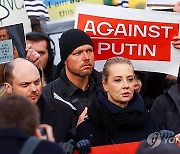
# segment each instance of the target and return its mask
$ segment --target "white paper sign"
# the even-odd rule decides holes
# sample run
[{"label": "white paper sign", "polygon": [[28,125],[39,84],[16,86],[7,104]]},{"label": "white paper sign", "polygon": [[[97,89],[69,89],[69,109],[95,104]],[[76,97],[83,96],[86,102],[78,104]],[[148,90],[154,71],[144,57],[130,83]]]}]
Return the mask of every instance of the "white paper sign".
[{"label": "white paper sign", "polygon": [[179,1],[177,0],[147,0],[147,3],[150,4],[174,4]]},{"label": "white paper sign", "polygon": [[173,75],[177,76],[179,68],[179,56],[180,50],[176,49],[172,46],[172,37],[179,35],[179,24],[180,22],[179,13],[171,12],[161,12],[149,10],[144,10],[123,8],[110,6],[104,6],[92,4],[86,4],[78,3],[77,6],[75,23],[75,27],[84,31],[92,38],[94,45],[94,51],[96,62],[95,68],[100,71],[101,71],[105,61],[110,57],[119,56],[129,58],[132,62],[136,70],[148,71],[153,72],[159,72]]},{"label": "white paper sign", "polygon": [[23,23],[23,25],[25,29],[25,33],[27,33],[31,31],[31,27],[30,20],[29,21],[28,16],[24,7],[24,0],[0,0],[0,26],[5,26],[12,25],[16,24]]},{"label": "white paper sign", "polygon": [[12,40],[7,40],[3,41],[0,41],[0,64],[9,62],[10,61],[13,59],[13,47]]}]

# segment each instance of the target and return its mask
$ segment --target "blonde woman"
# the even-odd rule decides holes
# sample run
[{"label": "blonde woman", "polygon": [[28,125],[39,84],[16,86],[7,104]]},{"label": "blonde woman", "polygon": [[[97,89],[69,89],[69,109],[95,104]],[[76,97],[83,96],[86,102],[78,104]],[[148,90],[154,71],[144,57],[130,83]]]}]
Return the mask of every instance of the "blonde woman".
[{"label": "blonde woman", "polygon": [[91,140],[92,146],[103,145],[117,143],[131,142],[135,141],[139,141],[147,138],[149,134],[154,132],[158,130],[158,128],[155,121],[145,108],[143,100],[139,93],[134,91],[135,85],[136,84],[134,70],[132,64],[128,59],[120,57],[115,57],[107,60],[104,66],[102,73],[103,78],[102,83],[104,91],[97,92],[96,96],[94,97],[88,110],[88,120],[86,120],[77,127],[77,140],[83,139],[85,138]]}]

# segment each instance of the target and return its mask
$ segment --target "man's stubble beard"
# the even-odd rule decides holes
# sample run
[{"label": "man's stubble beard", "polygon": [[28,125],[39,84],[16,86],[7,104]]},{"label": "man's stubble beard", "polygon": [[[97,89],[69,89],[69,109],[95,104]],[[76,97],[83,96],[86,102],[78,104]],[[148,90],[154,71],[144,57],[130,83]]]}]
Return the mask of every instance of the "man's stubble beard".
[{"label": "man's stubble beard", "polygon": [[69,67],[67,66],[68,71],[75,76],[84,77],[91,75],[92,71],[94,66],[92,66],[91,70],[89,69],[88,71],[82,72],[76,72]]}]

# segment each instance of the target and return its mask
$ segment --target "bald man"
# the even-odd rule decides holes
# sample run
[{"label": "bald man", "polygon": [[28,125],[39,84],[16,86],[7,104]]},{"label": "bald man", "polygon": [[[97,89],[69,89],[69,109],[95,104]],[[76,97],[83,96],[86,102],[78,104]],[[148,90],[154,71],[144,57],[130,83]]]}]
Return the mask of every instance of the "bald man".
[{"label": "bald man", "polygon": [[36,66],[27,60],[20,58],[16,58],[10,62],[5,65],[4,72],[4,87],[6,91],[7,94],[15,94],[26,97],[28,99],[33,103],[37,105],[40,111],[40,115],[41,115],[40,119],[41,123],[45,123],[48,124],[53,127],[54,136],[57,143],[58,142],[64,142],[70,139],[71,137],[70,132],[72,121],[72,109],[66,104],[59,103],[57,100],[53,99],[45,98],[42,94],[42,83],[40,75],[38,70]]},{"label": "bald man", "polygon": [[16,58],[6,65],[4,69],[4,79],[5,81],[4,86],[6,90],[7,93],[10,94],[12,93],[23,96],[30,100],[31,102],[36,104],[40,97],[41,96],[42,86],[40,75],[38,70],[35,65],[34,65],[30,62],[27,60],[20,58]]}]

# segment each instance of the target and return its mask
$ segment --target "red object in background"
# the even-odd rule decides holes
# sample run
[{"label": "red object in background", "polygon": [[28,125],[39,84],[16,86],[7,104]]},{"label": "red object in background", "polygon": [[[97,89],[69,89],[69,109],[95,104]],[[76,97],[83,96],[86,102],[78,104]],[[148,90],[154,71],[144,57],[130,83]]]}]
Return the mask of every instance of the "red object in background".
[{"label": "red object in background", "polygon": [[78,15],[77,28],[82,30],[86,32],[92,39],[94,46],[95,61],[104,60],[116,56],[120,56],[125,57],[131,60],[137,60],[158,61],[164,61],[169,62],[171,59],[171,42],[173,37],[178,35],[179,28],[179,24],[177,23],[158,22],[148,21],[133,20],[114,18],[83,14],[79,13]]},{"label": "red object in background", "polygon": [[[110,145],[102,146],[92,147],[91,149],[91,153],[89,154],[135,154],[141,142],[133,142],[129,143],[118,144]],[[74,154],[78,154],[77,150]]]}]

